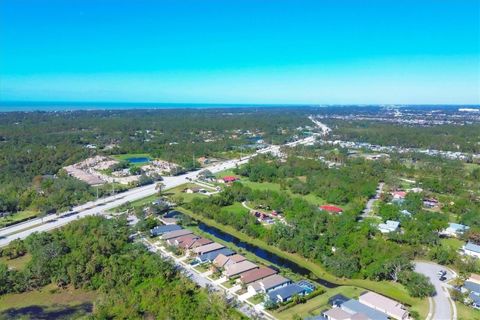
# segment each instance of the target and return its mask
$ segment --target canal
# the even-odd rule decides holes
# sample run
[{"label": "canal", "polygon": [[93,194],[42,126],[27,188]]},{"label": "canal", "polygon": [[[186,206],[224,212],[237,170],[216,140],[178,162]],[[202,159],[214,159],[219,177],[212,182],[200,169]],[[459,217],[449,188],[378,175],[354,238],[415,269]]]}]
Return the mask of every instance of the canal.
[{"label": "canal", "polygon": [[197,220],[199,229],[207,233],[225,241],[233,244],[275,265],[289,269],[296,273],[308,278],[313,281],[325,287],[330,288],[338,287],[337,284],[319,278],[313,275],[311,271],[290,260],[286,259],[266,250],[260,248],[254,245],[245,242],[230,234],[226,233],[219,229],[208,225]]}]

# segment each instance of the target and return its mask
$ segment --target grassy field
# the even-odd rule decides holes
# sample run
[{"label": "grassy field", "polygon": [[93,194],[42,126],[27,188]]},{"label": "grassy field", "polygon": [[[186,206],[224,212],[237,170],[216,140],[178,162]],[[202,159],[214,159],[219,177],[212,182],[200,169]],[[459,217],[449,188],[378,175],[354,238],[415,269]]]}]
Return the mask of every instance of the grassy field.
[{"label": "grassy field", "polygon": [[183,209],[181,210],[196,219],[230,234],[245,242],[252,244],[286,259],[288,259],[311,271],[315,276],[340,285],[355,286],[369,290],[374,291],[411,306],[413,310],[419,312],[422,317],[426,317],[428,310],[428,299],[418,299],[410,297],[405,288],[399,284],[387,281],[378,282],[361,279],[348,279],[338,278],[329,273],[319,264],[304,258],[297,254],[285,252],[276,247],[270,245],[259,239],[255,239],[245,234],[238,231],[231,227],[220,224],[210,219],[205,218],[190,211]]},{"label": "grassy field", "polygon": [[24,210],[26,211],[20,211],[9,216],[0,218],[0,227],[6,226],[7,224],[25,219],[35,217],[38,213],[38,211],[28,210]]},{"label": "grassy field", "polygon": [[138,154],[126,154],[112,155],[112,159],[113,158],[117,160],[128,160],[128,158],[148,158],[152,159],[151,155],[147,153],[142,153]]},{"label": "grassy field", "polygon": [[24,256],[16,258],[11,260],[6,257],[0,257],[0,263],[6,264],[9,267],[18,270],[22,270],[30,260],[31,259],[31,255],[27,253]]},{"label": "grassy field", "polygon": [[223,211],[231,212],[236,213],[248,213],[249,211],[248,209],[243,206],[240,202],[235,202],[235,203],[229,206],[226,206],[221,209]]},{"label": "grassy field", "polygon": [[454,238],[444,238],[440,240],[441,245],[445,247],[448,247],[458,250],[464,245],[464,241]]},{"label": "grassy field", "polygon": [[455,302],[457,309],[457,319],[460,320],[467,320],[480,319],[480,311],[464,305],[460,303],[456,302]]},{"label": "grassy field", "polygon": [[60,289],[53,285],[48,285],[42,289],[18,294],[7,294],[0,297],[0,319],[17,319],[22,318],[35,319],[49,319],[66,318],[70,319],[79,317],[88,314],[91,308],[97,293],[72,288]]},{"label": "grassy field", "polygon": [[275,317],[281,320],[286,319],[284,320],[291,319],[296,315],[299,315],[302,319],[306,317],[319,315],[323,311],[332,307],[328,304],[328,300],[333,296],[337,294],[341,294],[349,298],[357,298],[365,290],[357,287],[347,286],[342,286],[332,289],[330,289],[326,292],[309,300],[305,303],[296,305],[290,308],[280,312],[276,311],[271,312]]}]

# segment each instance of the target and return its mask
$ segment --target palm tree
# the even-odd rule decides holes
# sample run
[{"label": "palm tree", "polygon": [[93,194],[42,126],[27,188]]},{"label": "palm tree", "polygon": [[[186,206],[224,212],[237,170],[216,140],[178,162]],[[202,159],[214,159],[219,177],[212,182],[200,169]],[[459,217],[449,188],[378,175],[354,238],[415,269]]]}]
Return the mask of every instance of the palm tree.
[{"label": "palm tree", "polygon": [[155,189],[158,193],[159,196],[161,196],[163,192],[164,186],[165,188],[165,184],[162,182],[158,182],[156,185]]}]

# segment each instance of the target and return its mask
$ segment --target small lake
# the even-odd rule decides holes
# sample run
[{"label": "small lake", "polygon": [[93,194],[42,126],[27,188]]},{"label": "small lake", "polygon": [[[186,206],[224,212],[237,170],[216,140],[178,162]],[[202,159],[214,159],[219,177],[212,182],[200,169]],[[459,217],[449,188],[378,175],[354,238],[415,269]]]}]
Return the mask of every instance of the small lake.
[{"label": "small lake", "polygon": [[125,159],[129,162],[135,164],[142,163],[146,163],[150,161],[150,158],[146,157],[132,157]]},{"label": "small lake", "polygon": [[197,220],[198,224],[198,227],[203,231],[227,242],[232,243],[238,247],[242,248],[271,263],[275,265],[290,269],[294,272],[308,278],[313,281],[325,287],[330,288],[334,288],[339,286],[333,283],[316,277],[312,275],[311,271],[305,268],[290,260],[281,257],[275,254],[260,248],[254,245],[244,242],[234,236],[224,232],[214,227],[205,224]]}]

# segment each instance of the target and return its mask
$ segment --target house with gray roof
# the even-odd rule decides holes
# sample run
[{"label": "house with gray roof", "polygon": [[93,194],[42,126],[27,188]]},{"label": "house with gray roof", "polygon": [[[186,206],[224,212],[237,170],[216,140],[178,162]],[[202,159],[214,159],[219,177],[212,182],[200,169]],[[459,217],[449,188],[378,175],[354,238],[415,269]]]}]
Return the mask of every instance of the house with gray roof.
[{"label": "house with gray roof", "polygon": [[366,316],[368,320],[389,320],[389,319],[388,315],[382,312],[376,310],[366,305],[365,305],[354,299],[351,299],[341,304],[340,308],[345,311],[353,315],[359,313],[357,314],[362,314]]},{"label": "house with gray roof", "polygon": [[379,231],[383,233],[388,233],[393,232],[398,230],[400,225],[400,222],[391,220],[388,220],[384,223],[380,223],[378,226]]},{"label": "house with gray roof", "polygon": [[181,230],[177,230],[165,233],[161,236],[161,239],[166,240],[172,239],[194,233],[192,231],[184,229],[179,229]]},{"label": "house with gray roof", "polygon": [[214,242],[209,244],[208,244],[194,248],[193,250],[196,254],[200,255],[223,248],[225,247],[221,244]]},{"label": "house with gray roof", "polygon": [[460,236],[470,229],[468,226],[461,224],[453,223],[449,223],[448,227],[440,232],[441,235],[449,237],[458,237]]},{"label": "house with gray roof", "polygon": [[271,291],[267,294],[266,298],[269,300],[279,303],[288,301],[294,297],[295,295],[299,295],[302,296],[308,294],[308,293],[307,289],[294,283],[295,284],[290,284],[284,287],[279,288]]},{"label": "house with gray roof", "polygon": [[217,256],[221,254],[225,256],[230,256],[234,254],[235,254],[235,252],[227,248],[223,248],[213,251],[200,255],[195,259],[200,263],[212,262]]},{"label": "house with gray roof", "polygon": [[291,283],[291,280],[284,277],[278,274],[276,274],[257,281],[249,285],[247,288],[248,291],[255,294],[260,292],[261,293],[267,293],[278,288],[285,286]]},{"label": "house with gray roof", "polygon": [[474,244],[473,242],[469,242],[465,245],[464,245],[462,249],[465,255],[468,255],[476,258],[480,258],[480,245]]},{"label": "house with gray roof", "polygon": [[150,230],[150,233],[152,237],[158,236],[168,232],[179,230],[183,229],[182,228],[181,226],[175,225],[160,225],[162,226],[157,226]]}]

